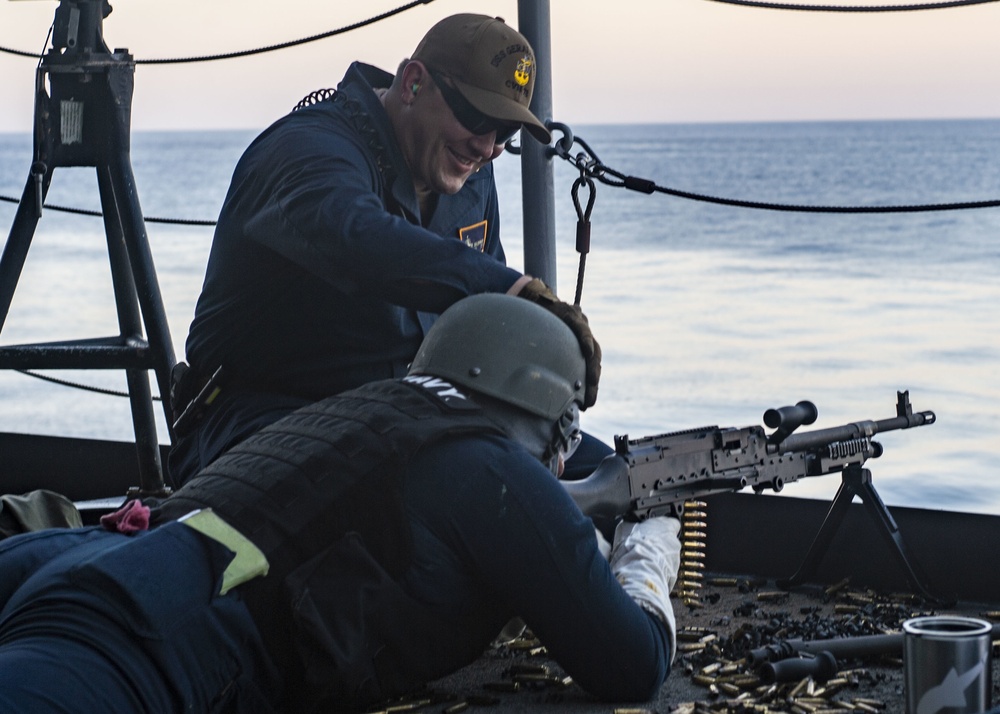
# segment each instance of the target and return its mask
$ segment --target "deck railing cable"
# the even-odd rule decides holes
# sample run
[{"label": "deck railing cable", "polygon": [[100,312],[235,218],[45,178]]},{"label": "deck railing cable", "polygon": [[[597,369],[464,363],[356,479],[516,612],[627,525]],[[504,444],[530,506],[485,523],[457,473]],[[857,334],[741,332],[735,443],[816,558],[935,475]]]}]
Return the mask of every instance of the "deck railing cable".
[{"label": "deck railing cable", "polygon": [[890,5],[833,5],[769,2],[761,0],[708,0],[719,3],[757,8],[802,11],[874,13],[889,12],[903,12],[927,10],[947,9],[995,2],[999,0],[947,0],[936,2]]},{"label": "deck railing cable", "polygon": [[[415,0],[406,4],[367,19],[326,32],[298,39],[261,47],[219,54],[176,58],[136,59],[136,65],[153,65],[194,63],[237,58],[255,55],[280,50],[313,42],[349,32],[370,25],[389,18],[419,5],[429,4],[435,0]],[[40,55],[33,53],[0,46],[0,52],[36,59],[40,59]]]}]

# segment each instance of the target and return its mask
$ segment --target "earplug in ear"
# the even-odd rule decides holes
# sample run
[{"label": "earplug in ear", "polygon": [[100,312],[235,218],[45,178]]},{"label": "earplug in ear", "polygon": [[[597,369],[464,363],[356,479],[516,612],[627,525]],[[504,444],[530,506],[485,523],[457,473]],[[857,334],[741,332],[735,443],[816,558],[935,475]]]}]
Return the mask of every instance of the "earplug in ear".
[{"label": "earplug in ear", "polygon": [[411,86],[411,91],[413,95],[417,95],[420,85],[417,83],[413,83]]}]

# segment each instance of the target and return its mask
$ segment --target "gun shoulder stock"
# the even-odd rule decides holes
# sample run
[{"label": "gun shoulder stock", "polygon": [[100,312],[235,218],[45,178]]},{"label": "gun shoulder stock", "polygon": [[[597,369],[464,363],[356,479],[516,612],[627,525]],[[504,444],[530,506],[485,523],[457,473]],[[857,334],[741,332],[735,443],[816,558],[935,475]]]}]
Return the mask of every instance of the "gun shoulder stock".
[{"label": "gun shoulder stock", "polygon": [[611,454],[604,459],[590,476],[584,479],[575,481],[561,481],[562,485],[583,513],[591,517],[600,516],[612,517],[622,515],[630,511],[631,501],[628,463],[618,454]]}]

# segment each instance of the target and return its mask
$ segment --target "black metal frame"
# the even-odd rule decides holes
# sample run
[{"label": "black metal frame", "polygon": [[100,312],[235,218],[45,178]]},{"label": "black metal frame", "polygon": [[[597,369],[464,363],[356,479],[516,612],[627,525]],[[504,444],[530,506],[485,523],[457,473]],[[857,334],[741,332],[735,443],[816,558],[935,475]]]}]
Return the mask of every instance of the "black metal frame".
[{"label": "black metal frame", "polygon": [[[102,21],[112,11],[107,0],[61,0],[56,12],[51,48],[41,59],[37,70],[34,116],[34,161],[0,260],[0,327],[2,331],[55,167],[96,167],[120,331],[118,336],[0,347],[0,369],[125,369],[139,464],[140,493],[154,495],[166,492],[147,370],[154,370],[170,435],[173,421],[169,399],[170,371],[176,361],[130,163],[130,123],[135,61],[125,48],[110,52],[103,40]],[[143,322],[149,338],[143,338]]]}]

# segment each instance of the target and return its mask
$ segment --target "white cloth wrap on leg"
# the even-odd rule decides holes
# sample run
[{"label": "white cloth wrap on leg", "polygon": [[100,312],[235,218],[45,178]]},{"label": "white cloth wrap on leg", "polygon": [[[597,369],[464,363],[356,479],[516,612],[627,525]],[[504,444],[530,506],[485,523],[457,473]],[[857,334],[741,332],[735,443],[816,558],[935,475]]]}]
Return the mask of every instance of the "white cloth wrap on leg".
[{"label": "white cloth wrap on leg", "polygon": [[680,565],[681,544],[678,537],[680,522],[674,517],[655,517],[639,523],[621,522],[616,530],[610,563],[612,571],[627,594],[639,605],[659,618],[669,630],[671,663],[676,651],[676,622],[669,594],[676,582]]}]

